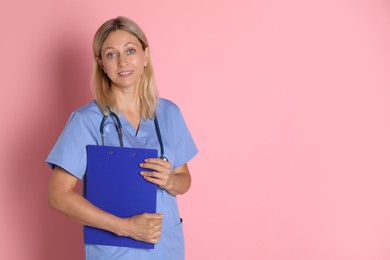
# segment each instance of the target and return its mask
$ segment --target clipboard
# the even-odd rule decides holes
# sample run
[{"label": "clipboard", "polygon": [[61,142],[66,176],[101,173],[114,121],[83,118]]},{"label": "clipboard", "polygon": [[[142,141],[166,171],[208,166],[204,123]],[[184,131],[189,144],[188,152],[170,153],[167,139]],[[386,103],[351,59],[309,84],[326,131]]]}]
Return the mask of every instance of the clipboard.
[{"label": "clipboard", "polygon": [[[157,158],[157,149],[130,148],[106,146],[87,145],[87,173],[84,182],[84,196],[93,204],[99,208],[110,213],[123,218],[143,213],[156,213],[156,205],[157,185],[147,181],[140,175],[140,171],[148,171],[148,169],[140,168],[139,164],[143,162],[145,158]],[[154,244],[136,240],[129,237],[122,237],[108,231],[88,226],[84,226],[84,244],[90,244],[153,249]]]}]

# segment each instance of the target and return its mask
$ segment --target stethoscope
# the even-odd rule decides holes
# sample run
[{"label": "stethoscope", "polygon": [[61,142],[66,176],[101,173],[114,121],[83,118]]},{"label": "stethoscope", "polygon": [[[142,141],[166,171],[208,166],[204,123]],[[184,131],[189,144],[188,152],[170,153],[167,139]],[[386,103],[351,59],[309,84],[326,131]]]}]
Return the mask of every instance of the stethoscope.
[{"label": "stethoscope", "polygon": [[[124,147],[123,142],[123,138],[122,125],[119,118],[116,113],[112,112],[114,111],[109,110],[109,115],[104,115],[101,122],[100,127],[100,131],[102,144],[104,147],[104,127],[106,126],[105,122],[108,117],[111,117],[116,123],[115,125],[117,130],[120,144],[120,147]],[[157,118],[155,114],[154,123],[156,132],[160,147],[160,154],[159,158],[165,161],[168,161],[167,157],[164,156],[164,148],[160,130]]]}]

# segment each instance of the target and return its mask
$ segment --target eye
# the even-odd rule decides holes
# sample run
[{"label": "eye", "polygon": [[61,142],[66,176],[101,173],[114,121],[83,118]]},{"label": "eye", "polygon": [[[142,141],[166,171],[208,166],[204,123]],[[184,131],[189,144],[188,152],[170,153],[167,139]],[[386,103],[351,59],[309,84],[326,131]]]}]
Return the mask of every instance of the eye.
[{"label": "eye", "polygon": [[129,49],[128,51],[127,49],[127,54],[133,54],[137,51],[134,49]]},{"label": "eye", "polygon": [[105,56],[109,59],[113,59],[117,57],[117,54],[115,53],[109,53]]}]

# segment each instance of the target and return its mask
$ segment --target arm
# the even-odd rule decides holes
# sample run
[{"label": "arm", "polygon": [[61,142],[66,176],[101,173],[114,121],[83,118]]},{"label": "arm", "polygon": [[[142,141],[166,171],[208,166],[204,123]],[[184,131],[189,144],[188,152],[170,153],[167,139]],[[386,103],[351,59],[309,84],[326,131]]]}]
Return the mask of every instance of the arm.
[{"label": "arm", "polygon": [[152,172],[148,172],[142,171],[141,174],[146,180],[156,184],[161,188],[165,189],[169,193],[175,196],[181,194],[183,194],[188,191],[191,185],[191,177],[189,169],[186,163],[174,169],[171,173],[170,170],[171,165],[168,161],[164,161],[158,158],[145,159],[145,163],[140,164],[141,167],[153,170]]},{"label": "arm", "polygon": [[49,203],[50,207],[66,215],[82,224],[106,230],[114,233],[120,236],[128,236],[138,240],[153,243],[157,243],[161,235],[162,219],[164,215],[158,214],[143,214],[127,218],[120,218],[99,209],[92,204],[81,195],[75,191],[76,186],[78,179],[60,167],[55,167],[51,176],[49,187]]}]

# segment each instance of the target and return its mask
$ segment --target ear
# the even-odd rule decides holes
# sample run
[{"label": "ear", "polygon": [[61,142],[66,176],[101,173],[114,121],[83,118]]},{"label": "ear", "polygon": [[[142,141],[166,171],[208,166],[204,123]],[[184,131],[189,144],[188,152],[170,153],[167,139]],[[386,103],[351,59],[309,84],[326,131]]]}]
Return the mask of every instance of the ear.
[{"label": "ear", "polygon": [[101,59],[99,57],[95,57],[96,61],[104,72],[105,72],[104,66]]},{"label": "ear", "polygon": [[150,52],[149,47],[146,47],[145,50],[145,57],[144,66],[145,68],[148,64],[149,59],[150,55]]}]

